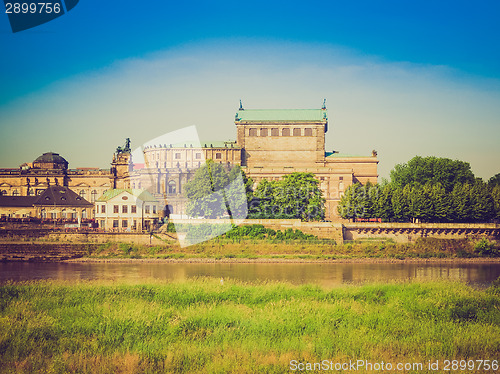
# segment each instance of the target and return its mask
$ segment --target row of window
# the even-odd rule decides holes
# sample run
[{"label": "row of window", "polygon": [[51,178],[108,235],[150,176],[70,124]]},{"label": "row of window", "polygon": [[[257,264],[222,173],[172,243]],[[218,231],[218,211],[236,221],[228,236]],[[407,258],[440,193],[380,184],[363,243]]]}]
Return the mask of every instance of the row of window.
[{"label": "row of window", "polygon": [[[144,205],[144,213],[146,214],[150,214],[152,210],[153,215],[157,213],[157,206]],[[121,213],[124,214],[128,214],[129,210],[129,205],[121,205]],[[119,214],[120,212],[120,205],[113,205],[113,213],[115,214]],[[130,208],[130,213],[133,214],[137,213],[137,206],[135,205],[131,205]],[[104,205],[100,205],[100,213],[105,214],[106,212],[106,205],[102,204]],[[98,208],[98,214],[99,212],[99,206]]]},{"label": "row of window", "polygon": [[[264,128],[259,129],[255,128],[249,128],[249,136],[259,136],[264,137],[271,136],[275,137],[280,136],[280,128],[270,128],[272,129]],[[286,128],[282,128],[281,131],[281,136],[302,136],[302,128],[292,128],[294,129]],[[313,136],[313,128],[305,128],[304,131],[303,136]]]},{"label": "row of window", "polygon": [[[128,228],[128,220],[122,220],[121,228]],[[113,228],[118,228],[119,226],[119,220],[113,220]],[[131,228],[135,230],[137,227],[137,221],[135,220],[133,220]],[[102,227],[104,227],[104,221],[102,221]]]},{"label": "row of window", "polygon": [[[127,220],[121,220],[121,228],[126,230],[129,226],[129,221]],[[117,229],[120,228],[120,221],[118,220],[113,220],[113,229]],[[133,230],[137,229],[137,220],[132,220],[130,228]],[[144,223],[144,228],[149,228],[151,224],[151,220],[145,220]],[[105,221],[101,219],[99,225],[101,228],[105,228]],[[152,221],[153,224],[157,224],[157,220],[156,219]]]},{"label": "row of window", "polygon": [[[156,154],[148,155],[145,157],[149,160],[160,160],[160,153],[154,153]],[[178,160],[182,158],[182,153],[179,152],[174,154],[174,159]],[[195,155],[195,159],[197,160],[201,160],[202,158],[202,153],[196,153]],[[222,153],[216,153],[220,155]]]},{"label": "row of window", "polygon": [[[147,160],[160,160],[160,153],[154,153],[156,154],[148,155],[146,156]],[[178,160],[182,159],[182,153],[177,151],[174,155],[174,160]],[[202,160],[202,153],[195,153],[195,160]],[[215,154],[215,158],[218,159],[222,159],[222,153],[220,152],[216,152]],[[305,129],[307,130],[311,130],[311,134],[309,135],[306,134],[306,136],[312,136],[312,129]],[[301,135],[296,135],[299,136]]]}]

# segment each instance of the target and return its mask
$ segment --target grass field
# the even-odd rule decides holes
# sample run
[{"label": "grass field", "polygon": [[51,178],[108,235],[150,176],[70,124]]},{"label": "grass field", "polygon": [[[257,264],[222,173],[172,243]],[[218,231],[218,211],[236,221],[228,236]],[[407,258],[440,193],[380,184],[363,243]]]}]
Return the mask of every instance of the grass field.
[{"label": "grass field", "polygon": [[425,370],[429,360],[439,360],[442,369],[444,360],[500,360],[500,288],[493,286],[485,290],[477,290],[460,283],[410,283],[352,286],[343,286],[329,290],[310,285],[297,286],[281,283],[252,284],[207,278],[189,282],[167,283],[146,280],[140,284],[120,284],[96,282],[70,284],[43,282],[0,285],[0,372],[32,373],[39,372],[64,373],[290,373],[290,361],[304,362],[364,360],[395,363],[422,362],[423,369],[398,372],[437,372]]},{"label": "grass field", "polygon": [[214,258],[218,259],[231,258],[254,259],[258,258],[323,260],[340,259],[373,258],[393,258],[397,259],[416,258],[462,258],[485,257],[497,257],[500,252],[493,242],[468,239],[448,239],[422,238],[412,243],[398,243],[388,240],[374,240],[360,241],[342,244],[337,244],[332,240],[324,239],[300,240],[237,239],[218,238],[182,248],[176,241],[165,242],[163,245],[155,246],[138,245],[122,243],[109,243],[103,244],[96,250],[89,253],[89,257],[104,258],[205,258]]}]

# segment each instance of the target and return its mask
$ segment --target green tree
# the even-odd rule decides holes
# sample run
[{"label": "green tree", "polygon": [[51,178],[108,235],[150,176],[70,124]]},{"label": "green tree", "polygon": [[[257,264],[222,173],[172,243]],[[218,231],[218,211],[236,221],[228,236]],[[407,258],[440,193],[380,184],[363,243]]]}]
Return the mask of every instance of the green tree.
[{"label": "green tree", "polygon": [[272,181],[262,180],[257,187],[254,194],[255,200],[252,204],[252,217],[267,218],[299,218],[302,220],[322,220],[325,216],[325,200],[322,196],[322,192],[319,187],[319,183],[312,173],[294,173],[286,175],[279,181]]},{"label": "green tree", "polygon": [[472,216],[471,197],[471,187],[469,183],[464,184],[456,184],[452,191],[451,196],[451,201],[452,213],[453,221],[458,222],[465,222],[470,221]]},{"label": "green tree", "polygon": [[432,187],[431,197],[434,208],[434,214],[433,221],[442,222],[453,221],[450,195],[447,193],[440,183],[436,183]]},{"label": "green tree", "polygon": [[344,192],[337,207],[340,216],[347,219],[364,218],[375,218],[377,215],[379,207],[378,199],[380,194],[380,187],[369,182],[364,185],[359,184],[361,183],[356,183],[348,187]]},{"label": "green tree", "polygon": [[337,206],[337,210],[340,216],[345,219],[353,219],[359,216],[358,209],[360,209],[358,198],[358,191],[360,187],[359,183],[355,183],[345,189],[344,193],[340,199],[339,203]]},{"label": "green tree", "polygon": [[471,170],[469,163],[457,160],[453,160],[446,158],[414,156],[407,164],[397,164],[390,174],[391,182],[394,186],[401,187],[408,185],[414,186],[416,184],[424,185],[428,183],[434,184],[439,183],[444,187],[447,192],[451,192],[457,183],[474,183],[474,175]]},{"label": "green tree", "polygon": [[494,185],[491,191],[491,196],[493,201],[495,216],[496,219],[500,219],[500,184]]},{"label": "green tree", "polygon": [[391,198],[392,203],[392,207],[394,215],[394,219],[399,222],[405,222],[409,221],[410,217],[410,195],[411,189],[410,185],[407,185],[403,187],[393,187],[392,200]]},{"label": "green tree", "polygon": [[431,221],[434,217],[434,208],[432,200],[432,186],[429,182],[423,186],[418,185],[414,185],[411,189],[409,202],[410,214],[414,221],[418,220],[420,222],[427,222]]},{"label": "green tree", "polygon": [[238,166],[228,171],[222,165],[211,160],[207,160],[205,164],[196,171],[194,177],[184,186],[184,194],[189,199],[186,209],[187,214],[194,217],[216,218],[224,215],[228,213],[232,216],[236,215],[242,218],[246,217],[248,200],[251,196],[250,187],[252,183],[241,170]]},{"label": "green tree", "polygon": [[393,190],[394,190],[391,184],[386,184],[379,189],[380,193],[379,197],[376,202],[376,217],[380,218],[385,221],[391,221],[394,217],[393,204],[392,206]]},{"label": "green tree", "polygon": [[235,165],[230,170],[228,174],[229,184],[225,189],[229,213],[234,218],[246,218],[250,204],[253,199],[253,180],[247,177],[239,165]]},{"label": "green tree", "polygon": [[500,172],[489,179],[488,184],[489,186],[493,187],[497,185],[500,185]]},{"label": "green tree", "polygon": [[494,202],[487,184],[480,179],[478,179],[475,184],[471,188],[470,193],[471,207],[471,220],[483,222],[489,220],[495,216],[495,211]]}]

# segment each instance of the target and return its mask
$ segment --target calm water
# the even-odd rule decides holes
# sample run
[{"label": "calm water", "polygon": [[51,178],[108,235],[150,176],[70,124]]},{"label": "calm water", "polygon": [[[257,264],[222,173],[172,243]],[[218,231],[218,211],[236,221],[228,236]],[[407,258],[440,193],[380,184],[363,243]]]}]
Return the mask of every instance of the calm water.
[{"label": "calm water", "polygon": [[0,263],[0,284],[9,281],[24,281],[46,279],[54,279],[70,281],[81,280],[117,280],[138,281],[149,278],[168,280],[186,280],[198,277],[221,277],[243,281],[284,281],[296,284],[312,283],[327,287],[332,287],[344,283],[383,282],[397,280],[403,281],[426,280],[455,280],[467,282],[475,286],[484,287],[500,276],[500,263],[491,264],[470,263],[466,264],[390,263],[334,263],[326,264],[304,263],[201,263],[197,264],[189,263]]}]

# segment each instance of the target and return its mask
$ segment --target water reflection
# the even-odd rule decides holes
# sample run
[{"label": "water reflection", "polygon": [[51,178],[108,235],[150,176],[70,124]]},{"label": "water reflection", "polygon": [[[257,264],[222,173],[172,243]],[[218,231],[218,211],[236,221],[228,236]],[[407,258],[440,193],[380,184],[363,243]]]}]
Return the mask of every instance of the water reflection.
[{"label": "water reflection", "polygon": [[352,283],[427,280],[455,280],[467,282],[477,286],[487,286],[500,275],[500,263],[465,263],[461,264],[439,263],[299,263],[139,263],[0,263],[0,282],[11,281],[24,281],[44,279],[55,279],[67,281],[84,280],[113,280],[136,281],[149,278],[167,280],[187,280],[198,277],[221,277],[243,281],[282,281],[298,284],[312,283],[327,287],[332,287],[344,283]]}]

